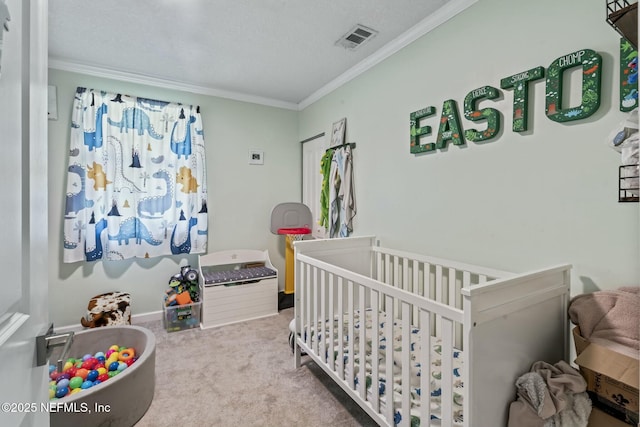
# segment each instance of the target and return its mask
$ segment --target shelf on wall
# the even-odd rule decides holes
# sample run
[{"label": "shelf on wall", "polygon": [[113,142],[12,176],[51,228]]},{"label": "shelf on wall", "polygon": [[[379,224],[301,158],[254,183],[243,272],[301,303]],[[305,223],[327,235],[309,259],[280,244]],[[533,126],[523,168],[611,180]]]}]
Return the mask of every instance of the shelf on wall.
[{"label": "shelf on wall", "polygon": [[638,44],[638,30],[637,7],[637,2],[631,2],[627,0],[607,0],[606,6],[607,8],[607,16],[606,20],[613,28],[633,45],[637,50]]},{"label": "shelf on wall", "polygon": [[618,198],[619,202],[639,202],[640,188],[639,182],[640,178],[640,174],[638,165],[633,164],[629,165],[625,165],[619,166],[619,196]]}]

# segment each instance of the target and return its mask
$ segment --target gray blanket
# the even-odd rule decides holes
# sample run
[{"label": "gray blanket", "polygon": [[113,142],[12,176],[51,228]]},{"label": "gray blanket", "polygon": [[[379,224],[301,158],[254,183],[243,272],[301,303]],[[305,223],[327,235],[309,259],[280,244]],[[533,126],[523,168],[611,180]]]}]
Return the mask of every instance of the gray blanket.
[{"label": "gray blanket", "polygon": [[591,403],[586,392],[586,382],[579,372],[563,360],[553,365],[543,362],[535,362],[530,371],[518,378],[516,382],[517,398],[510,406],[508,427],[586,427],[591,410]]}]

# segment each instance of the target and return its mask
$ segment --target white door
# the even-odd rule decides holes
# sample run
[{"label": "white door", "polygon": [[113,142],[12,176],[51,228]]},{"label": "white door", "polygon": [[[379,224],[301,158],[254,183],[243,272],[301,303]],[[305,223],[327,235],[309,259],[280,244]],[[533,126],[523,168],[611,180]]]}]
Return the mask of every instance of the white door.
[{"label": "white door", "polygon": [[[48,401],[47,378],[47,365],[36,367],[35,337],[46,332],[48,320],[47,158],[47,0],[0,0],[0,50],[0,198],[2,202],[2,225],[0,229],[0,270],[3,275],[0,302],[0,375],[2,382],[0,389],[0,426],[49,426],[49,415],[40,404]],[[11,20],[5,19],[7,10]],[[4,31],[5,22],[10,31]]]},{"label": "white door", "polygon": [[307,140],[303,144],[302,189],[303,187],[302,202],[310,208],[313,219],[313,225],[312,235],[316,238],[325,238],[325,228],[317,223],[320,216],[320,198],[322,179],[320,164],[323,155],[328,147],[329,141],[322,133],[320,136]]}]

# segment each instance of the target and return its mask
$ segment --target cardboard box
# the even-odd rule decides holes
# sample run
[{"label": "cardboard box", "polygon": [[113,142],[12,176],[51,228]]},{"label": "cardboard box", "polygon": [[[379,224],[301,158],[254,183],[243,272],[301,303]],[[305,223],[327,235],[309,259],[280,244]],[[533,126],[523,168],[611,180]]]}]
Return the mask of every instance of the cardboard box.
[{"label": "cardboard box", "polygon": [[588,426],[586,427],[627,427],[629,425],[617,419],[594,407],[591,412],[589,419]]},{"label": "cardboard box", "polygon": [[172,306],[163,306],[163,321],[165,329],[169,332],[177,331],[195,328],[200,326],[201,318],[201,308],[202,302],[196,302],[196,303]]},{"label": "cardboard box", "polygon": [[631,425],[638,426],[639,400],[639,360],[616,352],[606,347],[591,343],[580,335],[579,327],[575,327],[573,333],[577,356],[576,363],[587,383],[587,390],[594,406],[615,417]]}]

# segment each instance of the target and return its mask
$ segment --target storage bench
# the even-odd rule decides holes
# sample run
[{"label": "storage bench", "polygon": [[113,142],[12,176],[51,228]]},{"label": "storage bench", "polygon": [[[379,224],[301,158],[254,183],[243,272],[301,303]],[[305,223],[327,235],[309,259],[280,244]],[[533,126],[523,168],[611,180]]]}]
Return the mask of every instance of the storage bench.
[{"label": "storage bench", "polygon": [[201,328],[205,329],[267,316],[278,314],[278,273],[271,263],[267,251],[253,250],[227,250],[199,256],[200,282],[202,290],[202,305]]}]

